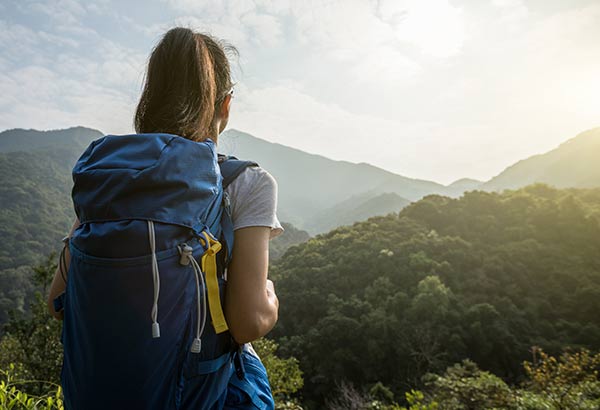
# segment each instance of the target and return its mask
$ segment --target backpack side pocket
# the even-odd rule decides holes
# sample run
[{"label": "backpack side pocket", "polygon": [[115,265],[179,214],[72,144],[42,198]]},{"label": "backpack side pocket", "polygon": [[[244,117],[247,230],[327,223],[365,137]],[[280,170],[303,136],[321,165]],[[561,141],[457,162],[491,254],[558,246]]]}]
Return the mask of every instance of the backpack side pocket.
[{"label": "backpack side pocket", "polygon": [[243,378],[234,373],[229,382],[227,396],[224,409],[270,410],[274,410],[274,402],[266,370],[260,359],[245,347],[240,354],[241,366],[243,369]]}]

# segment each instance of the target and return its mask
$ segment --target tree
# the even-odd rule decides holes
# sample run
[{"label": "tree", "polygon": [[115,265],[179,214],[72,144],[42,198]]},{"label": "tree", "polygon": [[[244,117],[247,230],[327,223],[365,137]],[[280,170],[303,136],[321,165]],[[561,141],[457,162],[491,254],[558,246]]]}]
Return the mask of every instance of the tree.
[{"label": "tree", "polygon": [[600,404],[600,383],[598,377],[598,373],[600,369],[600,353],[594,354],[585,349],[574,352],[566,351],[557,358],[546,354],[541,348],[536,347],[532,348],[533,358],[532,362],[524,362],[524,368],[529,379],[526,384],[530,389],[547,397],[556,410],[597,408]]},{"label": "tree", "polygon": [[498,377],[488,372],[481,371],[476,364],[469,360],[464,360],[461,364],[456,364],[448,368],[443,375],[425,375],[426,383],[431,392],[432,401],[440,403],[440,410],[473,410],[499,408],[506,409],[516,409],[516,398],[508,385]]},{"label": "tree", "polygon": [[[18,364],[15,370],[14,379],[28,380],[27,392],[34,394],[41,394],[46,391],[52,386],[59,383],[63,349],[60,341],[61,323],[55,320],[49,315],[45,298],[41,291],[37,291],[34,300],[31,304],[29,314],[16,311],[10,313],[8,322],[4,326],[4,334],[0,342],[0,369],[8,369],[12,363]],[[51,254],[42,264],[33,268],[35,285],[39,288],[45,290],[49,284],[56,268],[55,254]]]},{"label": "tree", "polygon": [[302,377],[302,373],[299,367],[298,360],[292,357],[285,359],[280,358],[276,354],[278,346],[274,341],[264,338],[251,343],[255,349],[266,369],[274,398],[278,408],[281,407],[289,408],[294,401],[292,395],[302,388],[304,382]]}]

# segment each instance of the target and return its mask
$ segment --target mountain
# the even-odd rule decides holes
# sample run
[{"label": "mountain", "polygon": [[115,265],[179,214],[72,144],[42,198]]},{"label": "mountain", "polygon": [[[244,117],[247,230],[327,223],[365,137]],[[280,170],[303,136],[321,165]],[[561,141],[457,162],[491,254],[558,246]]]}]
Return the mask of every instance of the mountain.
[{"label": "mountain", "polygon": [[102,136],[99,131],[81,127],[76,127],[63,130],[41,131],[16,129],[0,132],[0,235],[4,240],[0,250],[0,270],[30,265],[37,262],[52,250],[56,250],[61,239],[67,232],[75,216],[70,196],[72,186],[71,169],[82,152],[91,141]]},{"label": "mountain", "polygon": [[30,279],[32,272],[30,266],[41,263],[49,253],[60,249],[60,240],[67,232],[75,216],[70,197],[72,183],[70,171],[87,142],[97,138],[99,133],[93,130],[71,129],[62,131],[42,132],[19,130],[12,130],[0,133],[0,236],[2,240],[0,247],[0,324],[6,321],[9,310],[15,309],[21,311],[25,310],[31,300],[35,287]]},{"label": "mountain", "polygon": [[395,193],[385,193],[376,195],[370,192],[358,195],[355,195],[344,201],[322,211],[316,214],[307,227],[312,231],[326,232],[341,225],[350,225],[356,222],[365,220],[372,216],[379,215],[385,215],[394,212],[398,212],[412,202],[404,198]]},{"label": "mountain", "polygon": [[544,154],[532,156],[509,167],[497,176],[482,185],[481,189],[492,191],[498,191],[506,189],[514,189],[538,182],[548,184],[560,188],[567,187],[584,188],[600,186],[600,127],[583,132],[555,149]]},{"label": "mountain", "polygon": [[96,130],[78,126],[66,129],[45,131],[17,129],[6,130],[0,133],[0,152],[13,152],[38,150],[44,148],[65,148],[77,152],[82,152],[90,143],[90,142],[103,136],[101,132]]},{"label": "mountain", "polygon": [[59,244],[61,239],[67,232],[74,218],[74,213],[70,198],[71,180],[69,170],[77,157],[74,153],[64,149],[52,148],[44,148],[38,151],[24,152],[0,153],[0,235],[3,239],[0,249],[0,270],[8,268],[16,268],[23,265],[30,265],[45,256]]},{"label": "mountain", "polygon": [[[397,197],[405,198],[410,202],[431,193],[444,194],[454,196],[460,195],[462,191],[429,181],[407,178],[365,163],[356,164],[345,161],[335,161],[319,155],[311,154],[279,144],[266,141],[236,130],[228,130],[219,137],[219,151],[245,159],[255,160],[277,179],[279,187],[279,202],[278,211],[280,220],[292,223],[300,229],[307,229],[311,233],[322,232],[337,225],[328,216],[319,217],[319,214],[327,214],[327,209],[336,208],[343,216],[339,222],[350,223],[384,212],[399,211],[401,207]],[[14,129],[0,133],[0,152],[38,151],[42,149],[61,148],[77,154],[81,153],[91,141],[102,136],[102,132],[82,127],[76,127],[65,130],[42,131]],[[389,196],[375,197],[392,192],[398,197]],[[322,226],[314,222],[315,218],[325,222]],[[360,204],[349,198],[353,197],[360,197]],[[384,199],[393,199],[390,203],[385,204]],[[68,163],[68,170],[73,164]],[[351,207],[346,209],[344,204]]]},{"label": "mountain", "polygon": [[484,182],[478,180],[467,178],[463,178],[454,182],[447,186],[449,189],[458,191],[461,195],[464,192],[478,189]]},{"label": "mountain", "polygon": [[269,248],[269,259],[272,263],[284,255],[289,247],[302,243],[310,239],[308,232],[298,229],[291,224],[286,222],[281,222],[282,226],[285,230],[284,234],[277,236],[270,241]]},{"label": "mountain", "polygon": [[[349,224],[376,215],[399,211],[407,203],[431,194],[459,197],[465,192],[477,189],[492,190],[513,189],[536,182],[541,182],[560,187],[577,187],[600,186],[600,169],[595,165],[600,158],[600,128],[585,132],[550,152],[524,160],[508,168],[488,183],[466,178],[458,180],[447,186],[430,181],[408,178],[365,163],[356,164],[345,161],[337,161],[261,139],[237,130],[228,130],[221,135],[219,141],[219,151],[245,159],[255,160],[277,179],[279,188],[278,218],[312,234],[324,232],[340,224]],[[28,130],[11,130],[0,133],[0,152],[36,151],[55,148],[66,149],[75,157],[93,140],[104,135],[99,131],[83,127],[75,127],[65,130],[42,131]],[[73,163],[64,163],[64,158],[60,158],[68,172]]]},{"label": "mountain", "polygon": [[[434,182],[408,178],[365,163],[357,164],[334,160],[263,140],[236,130],[229,130],[222,135],[219,142],[219,151],[235,155],[244,159],[253,159],[275,176],[279,185],[279,199],[278,214],[280,220],[295,225],[286,228],[289,234],[273,242],[273,257],[278,258],[292,244],[304,241],[311,234],[320,233],[341,225],[347,225],[377,215],[398,212],[408,204],[430,194],[438,194],[453,197],[461,196],[463,192],[478,189],[491,191],[516,188],[536,182],[542,182],[559,187],[600,187],[600,127],[581,134],[552,151],[519,162],[488,182],[462,179],[446,186]],[[0,250],[0,312],[6,312],[7,307],[23,308],[30,291],[22,277],[30,272],[27,267],[42,260],[51,251],[58,250],[61,238],[71,225],[74,215],[70,198],[72,183],[70,172],[76,160],[89,143],[103,135],[100,131],[82,127],[74,127],[63,130],[43,131],[16,129],[0,132],[0,234],[3,240]]]},{"label": "mountain", "polygon": [[[279,192],[279,213],[280,219],[292,222],[301,229],[305,229],[312,233],[325,231],[326,226],[315,226],[312,220],[325,209],[332,208],[354,196],[368,194],[374,197],[386,193],[394,193],[401,197],[411,201],[432,193],[451,194],[450,190],[440,184],[430,181],[408,178],[365,163],[356,164],[345,161],[335,161],[319,155],[311,154],[279,144],[266,141],[236,130],[228,130],[219,137],[219,150],[242,159],[251,159],[257,162],[274,176],[278,182]],[[366,212],[367,217],[377,214]]]}]

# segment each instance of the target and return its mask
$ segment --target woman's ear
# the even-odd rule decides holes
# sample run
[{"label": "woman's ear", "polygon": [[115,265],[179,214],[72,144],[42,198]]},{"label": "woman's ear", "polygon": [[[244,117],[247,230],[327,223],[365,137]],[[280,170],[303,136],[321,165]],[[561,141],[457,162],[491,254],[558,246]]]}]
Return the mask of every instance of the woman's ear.
[{"label": "woman's ear", "polygon": [[231,94],[227,94],[222,102],[220,110],[219,115],[222,119],[227,120],[229,116],[230,108],[231,104],[232,96]]},{"label": "woman's ear", "polygon": [[224,130],[227,125],[229,117],[231,101],[232,99],[231,93],[225,96],[225,97],[220,107],[218,114],[218,121],[219,127],[218,125],[219,131],[218,129],[219,134]]}]

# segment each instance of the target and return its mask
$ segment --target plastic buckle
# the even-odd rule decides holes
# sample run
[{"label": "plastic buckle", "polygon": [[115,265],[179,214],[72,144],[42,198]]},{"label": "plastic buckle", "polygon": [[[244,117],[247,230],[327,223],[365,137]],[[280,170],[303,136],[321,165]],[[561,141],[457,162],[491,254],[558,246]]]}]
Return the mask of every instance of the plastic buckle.
[{"label": "plastic buckle", "polygon": [[243,350],[243,346],[240,346],[235,353],[234,360],[235,369],[237,377],[242,381],[245,377],[245,369],[242,357]]},{"label": "plastic buckle", "polygon": [[225,208],[229,215],[230,210],[230,206],[231,204],[230,199],[228,193],[224,191],[223,194],[223,200]]},{"label": "plastic buckle", "polygon": [[188,266],[190,263],[190,259],[192,255],[193,248],[188,245],[189,244],[183,243],[185,244],[177,245],[180,256],[180,258],[179,263],[184,266]]}]

